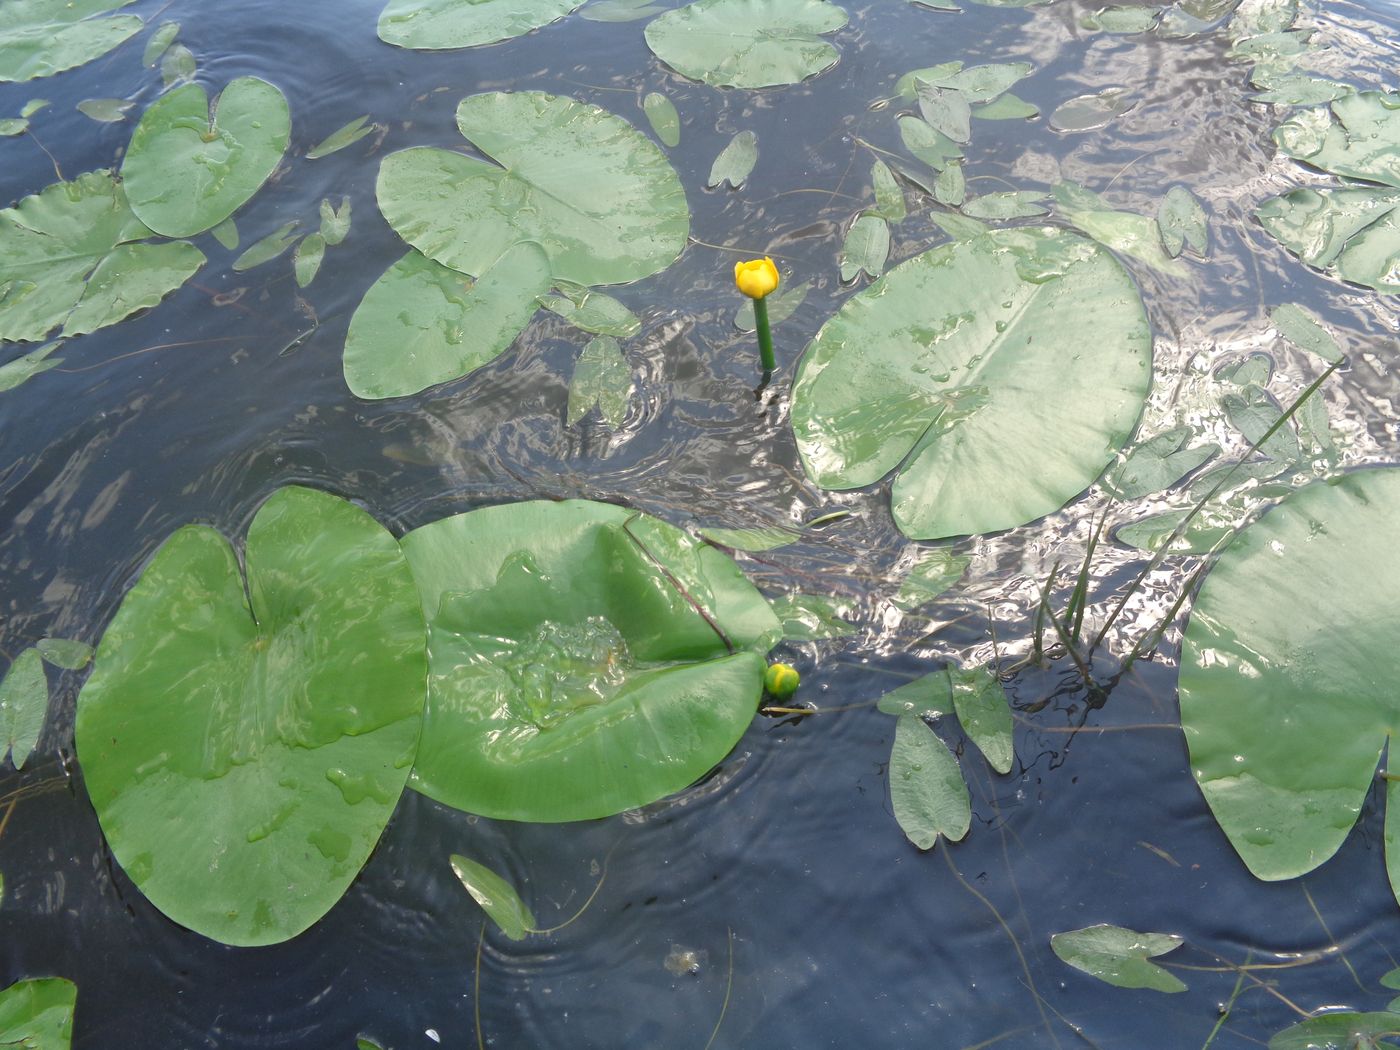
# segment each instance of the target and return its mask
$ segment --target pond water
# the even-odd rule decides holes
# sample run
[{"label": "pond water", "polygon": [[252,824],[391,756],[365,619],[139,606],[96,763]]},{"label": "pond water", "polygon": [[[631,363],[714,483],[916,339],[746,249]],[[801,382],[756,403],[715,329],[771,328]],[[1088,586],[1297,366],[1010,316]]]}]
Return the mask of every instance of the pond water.
[{"label": "pond water", "polygon": [[[1307,181],[1269,138],[1288,110],[1250,101],[1250,62],[1229,53],[1228,3],[1188,35],[1096,33],[1080,25],[1097,3],[934,11],[897,0],[849,5],[835,67],[791,87],[757,90],[714,88],[673,73],[647,49],[643,20],[600,23],[577,12],[519,39],[460,51],[407,51],[376,39],[379,0],[136,3],[128,9],[155,25],[174,19],[210,93],[243,74],[277,83],[292,107],[292,145],[280,170],[235,217],[245,246],[292,219],[313,230],[321,199],[352,201],[352,231],[302,290],[287,256],[242,273],[211,235],[194,238],[210,262],[160,306],[62,345],[61,364],[0,397],[0,647],[10,658],[45,635],[96,643],[143,565],[177,526],[201,521],[237,537],[270,492],[297,483],[351,497],[397,535],[454,512],[517,500],[580,497],[628,505],[684,527],[800,524],[836,509],[851,512],[787,548],[735,558],[768,597],[798,591],[838,598],[853,634],[781,646],[817,715],[760,717],[710,776],[677,796],[607,819],[555,826],[475,819],[407,790],[374,854],[339,904],[302,936],[268,948],[227,948],[177,926],[150,905],[108,851],[73,754],[74,705],[86,672],[54,672],[48,727],[23,773],[0,767],[0,984],[58,974],[77,984],[75,1047],[350,1048],[361,1035],[384,1047],[552,1047],[1252,1047],[1319,1007],[1385,1008],[1380,976],[1400,963],[1400,911],[1386,881],[1379,786],[1337,857],[1302,880],[1261,883],[1240,862],[1193,782],[1176,706],[1177,629],[1106,692],[1087,690],[1076,664],[1055,648],[1005,680],[1015,717],[1015,766],[996,776],[950,718],[937,728],[960,755],[974,814],[967,838],[921,853],[892,816],[886,777],[896,721],[873,707],[880,694],[949,662],[1010,664],[1032,651],[1040,589],[1059,562],[1072,577],[1107,503],[1099,489],[1024,527],[951,543],[972,565],[963,581],[915,615],[888,601],[916,548],[891,521],[889,483],[828,493],[806,480],[789,421],[791,380],[801,350],[866,277],[842,284],[837,261],[846,225],[872,203],[870,167],[882,155],[915,170],[896,125],[895,78],[944,61],[1032,63],[1016,90],[1040,118],[976,122],[964,165],[970,194],[1078,183],[1148,217],[1170,186],[1189,187],[1210,215],[1210,251],[1167,274],[1124,255],[1153,325],[1154,373],[1143,433],[1185,421],[1235,456],[1249,444],[1220,412],[1217,370],[1262,353],[1272,360],[1271,393],[1286,406],[1323,368],[1273,335],[1268,307],[1303,303],[1336,331],[1349,363],[1322,387],[1337,465],[1399,462],[1396,299],[1305,267],[1251,217],[1259,202]],[[341,362],[350,318],[368,288],[405,249],[375,205],[379,158],[408,146],[461,147],[454,111],[473,92],[537,89],[593,103],[649,132],[641,99],[661,91],[680,111],[681,142],[667,153],[686,188],[692,239],[674,266],[611,292],[643,320],[623,346],[635,383],[624,422],[566,421],[570,381],[587,336],[542,310],[506,353],[471,376],[401,399],[362,401],[348,392]],[[160,70],[141,63],[148,30],[84,67],[26,84],[0,84],[0,116],[45,97],[28,134],[0,141],[0,199],[7,205],[64,177],[119,164],[139,114],[162,93]],[[1363,89],[1392,88],[1400,59],[1400,10],[1387,0],[1321,0],[1299,16],[1314,32],[1308,68]],[[1099,923],[1178,934],[1186,943],[1166,960],[1189,987],[1181,995],[1110,987],[1066,966],[1050,951],[1050,935]],[[753,337],[735,328],[734,260],[767,254],[808,296],[775,330],[779,370],[761,394]],[[446,862],[456,852],[486,863],[523,892],[544,927],[584,912],[563,930],[515,943],[487,923]],[[1108,633],[1092,670],[1104,681],[1185,588],[1198,560],[1173,556],[1155,569]],[[1147,562],[1143,551],[1106,540],[1092,556],[1090,627]],[[892,226],[890,265],[946,240],[930,196],[908,183],[909,218]],[[1098,129],[1057,131],[1048,116],[1065,101],[1113,86],[1131,106]],[[759,160],[741,190],[704,186],[714,157],[742,130],[757,134]],[[384,132],[314,162],[305,151],[362,113]],[[1114,528],[1184,503],[1161,493],[1112,507]],[[91,97],[132,100],[126,120],[99,124],[74,108]],[[5,344],[0,364],[33,347]]]}]

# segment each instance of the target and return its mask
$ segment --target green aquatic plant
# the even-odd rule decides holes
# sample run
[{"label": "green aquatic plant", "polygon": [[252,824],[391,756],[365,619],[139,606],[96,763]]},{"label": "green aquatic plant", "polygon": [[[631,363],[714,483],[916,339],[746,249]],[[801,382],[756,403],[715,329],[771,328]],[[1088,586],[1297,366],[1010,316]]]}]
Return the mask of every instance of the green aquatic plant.
[{"label": "green aquatic plant", "polygon": [[139,16],[127,14],[99,17],[128,6],[136,0],[8,0],[0,9],[0,82],[26,81],[48,76],[80,66],[110,51],[139,32],[146,23]]},{"label": "green aquatic plant", "polygon": [[1051,948],[1059,958],[1071,966],[1114,986],[1129,989],[1143,988],[1170,993],[1186,992],[1187,986],[1179,979],[1148,959],[1174,951],[1183,944],[1183,937],[1159,933],[1143,933],[1113,925],[1101,924],[1082,929],[1054,934],[1051,938]]},{"label": "green aquatic plant", "polygon": [[0,763],[8,756],[15,770],[21,770],[36,746],[43,729],[49,699],[48,684],[39,650],[28,647],[17,656],[0,682]]},{"label": "green aquatic plant", "polygon": [[560,19],[581,6],[584,0],[390,0],[379,16],[378,35],[385,42],[399,47],[422,50],[444,50],[488,45],[520,36]]},{"label": "green aquatic plant", "polygon": [[632,372],[616,338],[609,335],[599,335],[590,341],[579,356],[570,385],[566,421],[570,426],[578,422],[596,405],[604,422],[614,428],[620,426],[626,415],[630,397],[634,388]]},{"label": "green aquatic plant", "polygon": [[734,269],[736,286],[740,292],[751,300],[755,323],[755,332],[759,344],[761,364],[765,375],[769,374],[776,368],[776,363],[766,300],[780,285],[780,275],[771,258],[765,258],[737,262]]},{"label": "green aquatic plant", "polygon": [[69,1050],[72,1038],[73,1016],[78,988],[65,978],[49,977],[21,981],[0,991],[0,1046],[13,1047],[17,1050]]}]

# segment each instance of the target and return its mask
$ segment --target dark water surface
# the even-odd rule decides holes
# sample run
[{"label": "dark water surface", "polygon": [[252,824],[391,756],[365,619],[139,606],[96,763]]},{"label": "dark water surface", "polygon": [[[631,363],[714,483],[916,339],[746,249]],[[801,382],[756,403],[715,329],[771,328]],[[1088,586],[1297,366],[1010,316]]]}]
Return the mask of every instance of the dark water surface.
[{"label": "dark water surface", "polygon": [[[804,480],[787,420],[786,387],[801,349],[846,296],[835,264],[845,223],[870,202],[871,147],[904,156],[888,97],[897,74],[939,62],[1033,61],[1037,71],[1013,90],[1049,111],[1072,96],[1122,84],[1138,105],[1102,131],[1059,135],[1046,121],[977,122],[965,165],[972,192],[1044,187],[1070,177],[1145,215],[1172,184],[1188,185],[1211,212],[1212,253],[1173,279],[1131,262],[1156,332],[1154,390],[1143,427],[1193,418],[1236,453],[1245,443],[1212,414],[1211,371],[1255,351],[1276,358],[1275,392],[1285,401],[1318,373],[1313,362],[1267,337],[1266,307],[1301,301],[1339,329],[1352,363],[1325,391],[1343,464],[1400,461],[1395,303],[1305,270],[1250,219],[1253,206],[1303,180],[1268,139],[1282,112],[1249,102],[1248,72],[1221,29],[1184,39],[1091,34],[1077,25],[1095,3],[940,14],[893,0],[850,6],[837,67],[795,88],[717,91],[671,74],[644,47],[643,21],[607,25],[572,16],[518,40],[468,51],[417,54],[376,40],[379,0],[140,3],[130,10],[176,21],[210,91],[245,73],[277,82],[292,104],[293,140],[284,169],[236,216],[245,246],[294,217],[313,228],[320,198],[353,200],[353,231],[300,293],[287,258],[240,275],[208,234],[196,239],[210,263],[159,308],[63,346],[63,365],[0,397],[0,648],[12,656],[45,634],[96,642],[145,561],[176,526],[198,520],[240,537],[258,504],[280,485],[304,483],[355,498],[397,534],[460,509],[520,499],[580,496],[630,504],[683,526],[797,522],[838,507],[855,512],[816,540],[740,561],[768,595],[800,589],[848,599],[857,635],[778,651],[803,671],[802,698],[832,710],[801,721],[760,718],[709,780],[643,811],[572,826],[515,825],[468,817],[407,791],[376,853],[330,916],[288,944],[262,949],[227,949],[173,925],[147,903],[108,854],[72,756],[73,707],[84,673],[62,672],[40,750],[22,775],[0,772],[0,801],[23,793],[0,837],[0,987],[27,976],[59,974],[78,983],[77,1048],[351,1048],[360,1032],[393,1049],[476,1046],[506,1048],[694,1048],[747,1048],[1202,1047],[1246,962],[1279,967],[1252,971],[1212,1047],[1256,1047],[1307,1010],[1333,1004],[1380,1010],[1391,996],[1376,979],[1400,962],[1400,913],[1384,876],[1379,793],[1336,859],[1294,883],[1256,882],[1215,825],[1189,772],[1175,701],[1175,633],[1100,702],[1064,659],[1022,672],[1006,686],[1017,710],[1017,766],[995,777],[950,720],[940,732],[960,752],[973,795],[974,827],[963,843],[920,854],[890,815],[885,772],[895,722],[869,705],[880,693],[951,660],[968,663],[1027,653],[1039,586],[1057,560],[1077,565],[1101,499],[1091,495],[1024,529],[954,544],[974,557],[970,576],[921,617],[901,617],[889,603],[891,570],[916,549],[890,523],[887,489],[825,494]],[[687,189],[695,242],[671,269],[615,293],[645,322],[625,349],[639,385],[625,426],[564,425],[569,377],[585,336],[542,312],[511,351],[479,373],[412,398],[370,404],[351,397],[340,372],[346,325],[365,290],[404,249],[374,204],[378,157],[407,145],[460,145],[452,114],[464,95],[499,88],[547,90],[593,102],[645,128],[641,96],[660,89],[680,108],[684,137],[670,156]],[[145,34],[85,68],[26,85],[0,85],[0,116],[36,97],[53,99],[28,136],[0,141],[0,204],[118,160],[137,116],[161,91],[158,73],[140,65]],[[1169,958],[1190,989],[1179,996],[1111,988],[1064,966],[1049,950],[1050,934],[1102,922],[1180,934],[1188,944]],[[1384,0],[1325,0],[1303,20],[1317,29],[1317,69],[1360,86],[1394,85],[1400,9]],[[772,402],[757,404],[752,340],[733,328],[732,251],[772,255],[814,291],[776,334],[781,368]],[[514,944],[488,928],[476,970],[482,915],[447,867],[454,851],[485,862],[519,886],[546,927],[572,916],[607,871],[593,905],[563,931]],[[1194,565],[1177,558],[1163,566],[1111,636],[1103,668],[1163,612]],[[757,132],[761,159],[742,192],[703,189],[712,159],[739,129]],[[386,136],[312,163],[307,148],[362,112],[390,126]],[[945,239],[913,192],[910,218],[894,229],[892,264]],[[1139,552],[1116,546],[1095,558],[1097,612],[1143,563]],[[96,124],[72,109],[77,99],[113,96],[137,101],[125,124]]]}]

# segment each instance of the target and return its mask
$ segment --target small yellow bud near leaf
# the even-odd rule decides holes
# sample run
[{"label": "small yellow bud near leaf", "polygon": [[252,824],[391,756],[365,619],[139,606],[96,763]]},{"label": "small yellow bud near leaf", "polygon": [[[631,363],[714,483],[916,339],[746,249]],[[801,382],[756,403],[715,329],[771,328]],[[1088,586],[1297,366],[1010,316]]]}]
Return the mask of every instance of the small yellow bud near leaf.
[{"label": "small yellow bud near leaf", "polygon": [[797,690],[800,683],[799,673],[789,665],[778,663],[767,666],[764,677],[764,687],[767,693],[774,698],[781,701],[787,700],[793,696]]},{"label": "small yellow bud near leaf", "polygon": [[779,283],[779,273],[771,258],[764,258],[738,262],[735,266],[735,279],[738,289],[747,296],[754,299],[762,299],[776,289]]}]

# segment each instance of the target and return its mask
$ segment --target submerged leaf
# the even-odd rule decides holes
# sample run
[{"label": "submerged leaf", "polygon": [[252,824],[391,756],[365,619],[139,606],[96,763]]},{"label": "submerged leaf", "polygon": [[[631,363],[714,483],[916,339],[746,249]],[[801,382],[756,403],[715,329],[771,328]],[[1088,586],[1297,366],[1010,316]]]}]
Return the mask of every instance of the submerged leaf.
[{"label": "submerged leaf", "polygon": [[593,0],[584,7],[580,14],[583,19],[599,22],[625,22],[638,20],[662,13],[666,8],[653,4],[648,0]]},{"label": "submerged leaf", "polygon": [[314,923],[339,899],[372,851],[400,796],[420,733],[426,669],[424,624],[412,576],[396,540],[364,511],[332,495],[292,486],[275,492],[250,524],[245,548],[246,580],[230,543],[211,527],[187,525],[163,543],[107,628],[77,706],[75,739],[88,790],[114,857],[151,902],[174,921],[225,944],[252,946],[286,941]]},{"label": "submerged leaf", "polygon": [[888,256],[890,245],[889,229],[886,220],[877,215],[866,213],[857,217],[847,232],[843,242],[840,258],[840,275],[842,281],[850,281],[863,271],[872,278],[878,278],[883,271]]},{"label": "submerged leaf", "polygon": [[888,165],[877,159],[872,166],[871,172],[872,184],[876,205],[872,212],[893,223],[903,222],[907,215],[907,209],[902,188]]},{"label": "submerged leaf", "polygon": [[946,591],[961,579],[971,561],[970,557],[963,555],[955,555],[945,547],[923,553],[909,568],[900,583],[898,591],[891,600],[896,607],[905,612],[910,612],[930,602]]},{"label": "submerged leaf", "polygon": [[0,8],[0,82],[20,82],[48,76],[80,66],[110,51],[140,31],[146,23],[137,15],[100,16],[127,6],[135,0],[85,0],[79,3],[48,0],[7,0]]},{"label": "submerged leaf", "polygon": [[328,199],[323,199],[319,206],[320,224],[319,231],[326,244],[331,246],[340,245],[349,234],[351,223],[351,201],[349,197],[342,197],[339,208],[334,208]]},{"label": "submerged leaf", "polygon": [[1271,235],[1306,264],[1323,269],[1334,269],[1343,279],[1391,294],[1400,293],[1400,214],[1400,190],[1366,189],[1304,189],[1266,200],[1254,214]]},{"label": "submerged leaf", "polygon": [[1130,34],[1149,32],[1156,23],[1161,13],[1161,8],[1139,5],[1125,5],[1104,7],[1095,12],[1080,19],[1080,26],[1090,30],[1099,30],[1111,33]]},{"label": "submerged leaf", "polygon": [[1173,975],[1147,959],[1171,952],[1182,944],[1181,936],[1156,933],[1142,933],[1114,925],[1101,924],[1082,929],[1054,934],[1051,939],[1052,950],[1062,961],[1102,981],[1121,988],[1143,988],[1169,993],[1185,992],[1187,986]]},{"label": "submerged leaf", "polygon": [[306,153],[306,158],[313,160],[325,157],[348,147],[379,130],[381,125],[369,122],[369,115],[365,114],[348,123],[324,139]]},{"label": "submerged leaf", "polygon": [[320,232],[310,234],[297,244],[293,257],[294,278],[299,288],[305,288],[314,280],[322,264],[327,242]]},{"label": "submerged leaf", "polygon": [[952,207],[959,207],[966,202],[966,183],[961,162],[954,161],[948,164],[937,176],[934,183],[934,197],[939,203]]},{"label": "submerged leaf", "polygon": [[1133,448],[1122,462],[1105,474],[1102,482],[1105,489],[1120,500],[1132,500],[1167,489],[1198,468],[1219,452],[1219,446],[1210,443],[1190,448],[1185,447],[1195,434],[1190,426],[1180,426],[1153,437]]},{"label": "submerged leaf", "polygon": [[13,1047],[17,1050],[68,1050],[71,1046],[73,1018],[77,992],[76,986],[66,979],[54,977],[23,980],[0,991],[0,1046]]},{"label": "submerged leaf", "polygon": [[1353,1012],[1347,1011],[1325,1014],[1302,1021],[1276,1034],[1269,1041],[1267,1050],[1378,1050],[1385,1047],[1394,1047],[1396,1043],[1375,1041],[1383,1038],[1400,1039],[1400,1012]]},{"label": "submerged leaf", "polygon": [[625,417],[633,387],[632,372],[616,339],[607,335],[599,335],[589,342],[578,359],[569,391],[567,424],[572,425],[577,422],[596,404],[602,418],[609,426],[619,427]]},{"label": "submerged leaf", "polygon": [[774,599],[771,604],[773,612],[782,623],[783,639],[791,641],[818,641],[848,636],[855,633],[855,627],[841,616],[847,604],[824,596],[797,592]]},{"label": "submerged leaf", "polygon": [[1047,195],[1037,191],[1002,191],[963,200],[961,207],[964,214],[978,219],[997,220],[1038,217],[1047,214],[1048,208],[1042,203]]},{"label": "submerged leaf", "polygon": [[559,295],[545,295],[540,297],[540,304],[582,331],[624,339],[629,338],[641,330],[641,321],[623,303],[612,297],[596,290],[586,290],[576,299]]},{"label": "submerged leaf", "polygon": [[1181,262],[1168,254],[1162,242],[1162,232],[1156,220],[1135,213],[1110,209],[1101,197],[1070,181],[1063,181],[1054,187],[1057,212],[1068,221],[1108,248],[1137,260],[1161,272],[1178,277],[1185,276],[1186,271]]},{"label": "submerged leaf", "polygon": [[675,105],[664,95],[658,92],[650,92],[643,98],[643,110],[656,135],[664,145],[674,148],[679,144],[681,135],[680,117]]},{"label": "submerged leaf", "polygon": [[389,0],[378,20],[378,35],[384,42],[403,48],[426,50],[454,49],[486,45],[517,37],[562,18],[580,6],[584,0]]},{"label": "submerged leaf", "polygon": [[193,80],[197,70],[196,58],[191,50],[182,44],[177,43],[167,50],[161,58],[161,74],[164,87],[169,88],[178,83]]},{"label": "submerged leaf", "polygon": [[909,152],[936,171],[941,171],[950,161],[963,158],[963,153],[956,143],[920,118],[907,115],[900,118],[897,122],[902,141]]},{"label": "submerged leaf", "polygon": [[759,553],[791,545],[801,539],[801,532],[786,526],[729,528],[712,527],[698,529],[699,535],[710,542],[733,549],[753,553]]},{"label": "submerged leaf", "polygon": [[748,129],[735,134],[714,161],[706,182],[707,188],[717,188],[727,181],[735,190],[741,188],[756,164],[758,155],[756,134]]},{"label": "submerged leaf", "polygon": [[38,641],[35,647],[45,662],[62,669],[71,670],[79,670],[88,664],[93,654],[93,648],[84,642],[46,637]]},{"label": "submerged leaf", "polygon": [[235,222],[231,217],[213,228],[210,233],[222,247],[229,251],[236,250],[240,242],[240,235]]},{"label": "submerged leaf", "polygon": [[1174,258],[1180,254],[1184,245],[1188,245],[1195,254],[1204,257],[1207,251],[1208,239],[1207,217],[1199,201],[1184,187],[1174,186],[1165,195],[1157,211],[1156,220],[1161,238],[1168,255]]},{"label": "submerged leaf", "polygon": [[669,12],[649,23],[645,31],[646,42],[658,58],[683,75],[719,87],[757,88],[795,84],[834,65],[839,56],[835,47],[821,37],[842,28],[849,18],[844,10],[827,0],[700,0]]},{"label": "submerged leaf", "polygon": [[920,81],[917,86],[917,92],[920,114],[932,128],[956,143],[967,144],[970,140],[971,107],[967,99],[958,90],[941,88]]},{"label": "submerged leaf", "polygon": [[1344,357],[1335,339],[1312,312],[1297,304],[1284,304],[1270,310],[1270,319],[1279,332],[1287,341],[1300,348],[1317,355],[1329,363],[1341,362]]},{"label": "submerged leaf", "polygon": [[971,812],[969,795],[956,760],[946,746],[917,714],[902,714],[898,719],[888,770],[892,809],[901,828],[912,843],[922,850],[932,849],[941,835],[959,842],[970,828]]},{"label": "submerged leaf", "polygon": [[975,118],[990,120],[999,120],[1028,119],[1036,117],[1041,113],[1039,107],[1016,96],[1008,93],[984,105],[973,107],[972,114]]},{"label": "submerged leaf", "polygon": [[1048,120],[1052,130],[1063,132],[1079,132],[1099,129],[1105,127],[1118,117],[1132,110],[1138,102],[1130,96],[1126,87],[1112,87],[1096,93],[1078,96],[1058,105]]},{"label": "submerged leaf", "polygon": [[114,123],[122,121],[127,113],[136,104],[130,100],[115,98],[98,98],[96,99],[85,99],[77,103],[75,108],[86,116],[95,121],[107,123]]},{"label": "submerged leaf", "polygon": [[483,865],[456,854],[450,857],[451,867],[462,885],[509,939],[519,941],[535,929],[535,919],[531,911],[518,894],[504,879]]},{"label": "submerged leaf", "polygon": [[290,248],[297,239],[296,231],[300,224],[299,220],[291,220],[251,245],[233,262],[232,269],[237,272],[242,272],[264,264],[281,256]]},{"label": "submerged leaf", "polygon": [[181,28],[179,23],[174,21],[165,21],[157,28],[148,39],[143,52],[142,62],[146,67],[151,68],[157,64],[166,51],[177,39]]},{"label": "submerged leaf", "polygon": [[8,755],[15,769],[21,770],[37,744],[43,729],[49,700],[48,683],[39,652],[33,648],[25,648],[13,662],[0,684],[0,762]]}]

